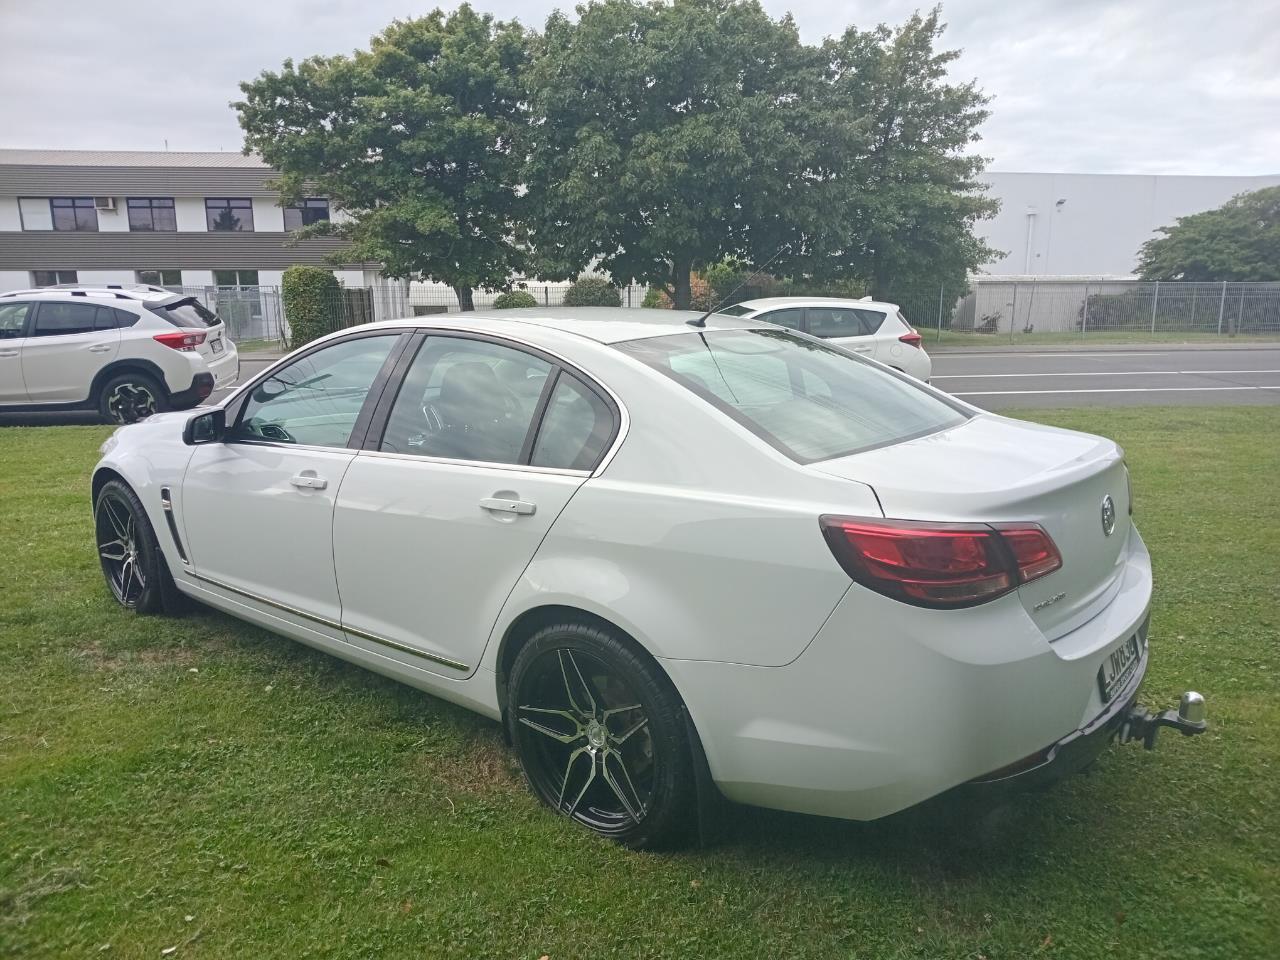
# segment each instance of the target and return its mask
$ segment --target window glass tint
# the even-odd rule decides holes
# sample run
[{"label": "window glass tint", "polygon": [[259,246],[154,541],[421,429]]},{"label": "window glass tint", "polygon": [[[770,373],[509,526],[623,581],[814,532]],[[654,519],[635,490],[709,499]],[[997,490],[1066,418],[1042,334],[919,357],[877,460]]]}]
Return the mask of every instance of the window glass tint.
[{"label": "window glass tint", "polygon": [[45,287],[63,284],[74,284],[78,282],[77,272],[72,270],[36,270],[32,272],[33,286],[38,287]]},{"label": "window glass tint", "polygon": [[114,329],[132,326],[138,319],[137,315],[115,308],[98,306],[95,321],[95,329],[100,330]]},{"label": "window glass tint", "polygon": [[593,469],[599,461],[613,433],[613,413],[605,401],[573,375],[563,371],[558,379],[537,434],[531,461],[534,466],[584,470]]},{"label": "window glass tint", "polygon": [[743,316],[752,312],[752,308],[746,307],[738,304],[716,311],[721,315],[736,317]]},{"label": "window glass tint", "polygon": [[156,231],[171,232],[176,231],[176,216],[173,198],[128,198],[126,202],[130,231]]},{"label": "window glass tint", "polygon": [[809,331],[812,335],[827,338],[864,336],[876,333],[883,321],[884,315],[877,311],[863,309],[845,308],[811,307],[808,311]]},{"label": "window glass tint", "polygon": [[181,287],[181,271],[176,269],[165,269],[161,270],[139,270],[134,272],[138,283],[167,287]]},{"label": "window glass tint", "polygon": [[87,196],[79,198],[51,198],[49,202],[51,210],[52,228],[56,231],[98,231],[98,220],[93,198]]},{"label": "window glass tint", "polygon": [[758,315],[754,319],[792,329],[802,329],[804,313],[803,308],[787,308],[768,312]]},{"label": "window glass tint", "polygon": [[0,339],[10,339],[23,337],[27,312],[29,307],[29,303],[0,302]]},{"label": "window glass tint", "polygon": [[931,433],[964,422],[966,415],[938,397],[854,356],[788,332],[762,329],[674,335],[619,344],[618,348],[675,379],[796,461],[807,462],[833,458]]},{"label": "window glass tint", "polygon": [[257,270],[213,270],[214,286],[224,287],[255,286],[259,285],[259,276]]},{"label": "window glass tint", "polygon": [[252,203],[249,198],[209,198],[205,200],[207,223],[207,230],[212,231],[254,231]]},{"label": "window glass tint", "polygon": [[328,447],[346,447],[356,420],[377,375],[397,338],[396,333],[383,336],[363,337],[326,346],[290,364],[253,387],[232,437],[239,439],[254,439]]},{"label": "window glass tint", "polygon": [[38,337],[88,333],[95,330],[97,307],[93,304],[46,302],[38,305],[34,335]]},{"label": "window glass tint", "polygon": [[221,322],[218,316],[193,297],[164,304],[148,304],[147,309],[164,319],[176,327],[195,328],[203,328],[215,325]]},{"label": "window glass tint", "polygon": [[551,364],[520,350],[485,341],[429,336],[411,365],[394,404],[380,449],[389,452],[488,462],[518,464]]},{"label": "window glass tint", "polygon": [[296,230],[311,224],[329,220],[330,216],[328,199],[322,198],[308,198],[298,203],[286,206],[284,210],[284,225],[286,230]]}]

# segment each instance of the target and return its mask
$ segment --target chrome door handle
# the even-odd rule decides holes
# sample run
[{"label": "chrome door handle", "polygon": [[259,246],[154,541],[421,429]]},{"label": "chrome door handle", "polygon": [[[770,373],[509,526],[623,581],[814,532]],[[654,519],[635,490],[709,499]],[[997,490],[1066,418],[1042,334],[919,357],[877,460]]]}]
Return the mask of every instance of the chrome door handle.
[{"label": "chrome door handle", "polygon": [[484,498],[479,501],[480,507],[489,511],[503,513],[509,513],[517,515],[534,515],[537,506],[531,502],[498,498]]},{"label": "chrome door handle", "polygon": [[327,480],[318,476],[313,473],[303,473],[292,477],[289,482],[297,488],[322,490],[327,487]]},{"label": "chrome door handle", "polygon": [[113,349],[111,345],[101,344],[103,345],[93,345],[88,348],[89,352],[98,353],[103,353],[108,352]]},{"label": "chrome door handle", "polygon": [[19,354],[17,350],[0,350],[0,357],[8,358],[17,357]]}]

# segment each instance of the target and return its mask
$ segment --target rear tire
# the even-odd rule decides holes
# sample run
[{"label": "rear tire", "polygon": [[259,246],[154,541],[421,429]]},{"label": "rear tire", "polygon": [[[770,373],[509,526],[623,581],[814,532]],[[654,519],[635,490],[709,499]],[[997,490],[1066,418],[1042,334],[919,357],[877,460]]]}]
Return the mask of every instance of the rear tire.
[{"label": "rear tire", "polygon": [[169,409],[168,395],[152,377],[142,373],[128,372],[111,377],[103,386],[98,397],[99,412],[104,419],[117,424],[127,424],[137,422],[155,413],[163,412]]},{"label": "rear tire", "polygon": [[120,605],[141,615],[175,611],[180,607],[179,595],[143,505],[132,489],[120,480],[112,480],[103,485],[94,502],[94,519],[99,558],[108,587]]},{"label": "rear tire", "polygon": [[569,621],[543,627],[527,642],[516,657],[509,681],[506,718],[509,734],[531,789],[546,805],[603,836],[634,849],[660,848],[687,840],[695,824],[696,781],[683,704],[669,680],[650,659],[609,628]]}]

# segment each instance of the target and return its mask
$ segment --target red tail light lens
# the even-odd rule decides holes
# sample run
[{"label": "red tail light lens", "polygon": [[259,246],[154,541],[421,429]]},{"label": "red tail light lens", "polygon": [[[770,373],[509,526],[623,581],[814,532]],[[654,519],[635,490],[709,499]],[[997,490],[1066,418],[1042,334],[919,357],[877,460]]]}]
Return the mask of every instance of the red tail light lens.
[{"label": "red tail light lens", "polygon": [[174,331],[154,335],[153,339],[166,346],[179,351],[193,351],[200,345],[204,343],[207,333],[202,331],[193,332],[181,331]]},{"label": "red tail light lens", "polygon": [[1060,568],[1061,558],[1049,535],[1035,524],[993,525],[886,520],[825,516],[820,519],[821,529],[837,561],[853,580],[882,594],[914,605],[935,608],[957,608],[978,605],[1007,593],[1024,583]]},{"label": "red tail light lens", "polygon": [[923,337],[917,331],[912,330],[908,333],[904,334],[899,337],[900,342],[904,343],[917,348],[922,347]]}]

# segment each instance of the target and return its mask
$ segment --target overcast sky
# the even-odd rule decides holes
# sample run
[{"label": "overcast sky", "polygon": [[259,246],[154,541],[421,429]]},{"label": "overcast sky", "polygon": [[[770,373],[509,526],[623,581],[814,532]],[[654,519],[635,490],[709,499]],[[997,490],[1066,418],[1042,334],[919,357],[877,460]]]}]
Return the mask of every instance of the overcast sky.
[{"label": "overcast sky", "polygon": [[[943,7],[947,45],[965,50],[953,73],[959,79],[975,78],[994,99],[979,148],[997,170],[1249,175],[1280,173],[1280,9],[1275,0],[1128,0],[952,0]],[[278,67],[284,58],[350,52],[394,18],[422,14],[432,5],[390,0],[0,0],[0,34],[5,40],[0,66],[0,146],[117,149],[154,149],[239,151],[242,140],[229,102],[238,96],[237,82]],[[897,0],[763,0],[771,14],[793,13],[805,39],[813,42],[848,27],[900,22],[920,5]],[[477,0],[475,7],[540,28],[555,0]]]}]

